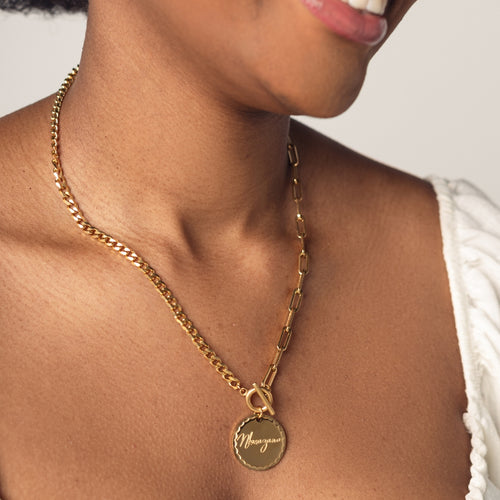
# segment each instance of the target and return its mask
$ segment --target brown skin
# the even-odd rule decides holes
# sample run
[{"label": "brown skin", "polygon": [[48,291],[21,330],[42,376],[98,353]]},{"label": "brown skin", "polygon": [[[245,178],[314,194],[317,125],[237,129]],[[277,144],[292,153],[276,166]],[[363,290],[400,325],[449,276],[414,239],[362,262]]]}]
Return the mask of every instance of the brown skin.
[{"label": "brown skin", "polygon": [[[228,441],[233,426],[248,413],[243,399],[229,389],[190,344],[149,282],[123,259],[81,234],[66,212],[51,177],[47,124],[51,98],[1,120],[0,294],[3,305],[0,320],[0,496],[5,499],[130,498],[224,498],[455,499],[464,497],[469,476],[469,438],[460,419],[466,403],[434,194],[428,184],[357,155],[295,122],[290,131],[301,153],[312,266],[294,336],[273,389],[278,416],[288,433],[290,445],[281,464],[266,473],[249,472],[233,459]],[[91,7],[81,72],[64,106],[61,127],[61,158],[74,192],[88,218],[144,255],[165,278],[203,334],[247,386],[262,377],[273,350],[295,278],[297,252],[284,149],[288,127],[287,113],[298,110],[317,115],[335,115],[347,108],[358,91],[373,51],[332,35],[295,0],[237,2],[197,0],[198,16],[188,19],[185,1],[139,3],[95,1]],[[395,1],[389,13],[391,30],[413,2]],[[317,47],[317,58],[310,57],[310,47]]]}]

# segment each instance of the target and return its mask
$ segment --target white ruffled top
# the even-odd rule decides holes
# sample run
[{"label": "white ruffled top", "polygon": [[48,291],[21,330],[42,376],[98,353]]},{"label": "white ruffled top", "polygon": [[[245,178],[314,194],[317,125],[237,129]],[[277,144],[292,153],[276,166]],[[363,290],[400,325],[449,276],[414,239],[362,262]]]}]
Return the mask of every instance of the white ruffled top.
[{"label": "white ruffled top", "polygon": [[444,257],[447,268],[459,345],[461,354],[468,402],[467,411],[464,415],[464,423],[471,435],[471,477],[466,500],[500,500],[500,210],[482,192],[466,181],[449,181],[431,176],[428,180],[434,185],[439,205]]}]

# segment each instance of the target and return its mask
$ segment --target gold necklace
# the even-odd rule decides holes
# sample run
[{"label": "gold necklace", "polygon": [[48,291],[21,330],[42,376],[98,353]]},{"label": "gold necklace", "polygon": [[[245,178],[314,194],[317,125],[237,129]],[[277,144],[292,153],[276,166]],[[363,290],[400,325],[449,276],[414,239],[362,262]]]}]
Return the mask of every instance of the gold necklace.
[{"label": "gold necklace", "polygon": [[[78,72],[78,67],[71,71],[57,92],[51,115],[51,139],[53,172],[58,189],[72,217],[83,232],[120,254],[142,271],[155,287],[171,310],[176,320],[201,353],[229,385],[233,389],[245,398],[248,408],[252,411],[252,415],[245,419],[237,426],[232,438],[233,451],[240,463],[253,470],[266,470],[277,464],[283,456],[286,445],[286,436],[283,428],[274,417],[272,388],[283,353],[287,350],[292,336],[292,327],[295,316],[301,305],[303,294],[303,284],[309,268],[309,257],[305,242],[306,237],[305,222],[300,207],[302,192],[299,176],[299,157],[295,145],[289,140],[287,147],[288,159],[292,174],[291,179],[292,195],[296,208],[295,224],[300,245],[298,260],[298,279],[296,287],[292,293],[285,321],[271,362],[260,384],[254,383],[250,389],[243,387],[241,382],[219,357],[199,333],[193,323],[184,312],[181,305],[155,270],[132,249],[92,225],[86,218],[80,209],[68,185],[62,168],[58,150],[59,140],[59,117],[63,101]],[[253,396],[260,398],[260,406],[253,404]]]}]

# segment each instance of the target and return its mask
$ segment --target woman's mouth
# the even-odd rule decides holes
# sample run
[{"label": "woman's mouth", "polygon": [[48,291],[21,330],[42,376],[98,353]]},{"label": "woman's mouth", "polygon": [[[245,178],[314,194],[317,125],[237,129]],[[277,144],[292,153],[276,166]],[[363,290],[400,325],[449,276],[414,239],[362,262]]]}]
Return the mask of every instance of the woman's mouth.
[{"label": "woman's mouth", "polygon": [[338,35],[353,41],[370,46],[375,45],[381,41],[387,32],[387,19],[383,17],[389,0],[300,0],[308,8],[310,12],[333,32]]}]

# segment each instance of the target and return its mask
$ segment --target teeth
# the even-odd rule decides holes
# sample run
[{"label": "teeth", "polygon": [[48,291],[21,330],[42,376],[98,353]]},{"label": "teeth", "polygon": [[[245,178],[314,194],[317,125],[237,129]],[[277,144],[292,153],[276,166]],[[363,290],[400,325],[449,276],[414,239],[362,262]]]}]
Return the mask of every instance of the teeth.
[{"label": "teeth", "polygon": [[347,3],[352,7],[359,10],[365,10],[368,2],[368,0],[343,0],[345,4],[346,3]]},{"label": "teeth", "polygon": [[382,15],[384,14],[387,6],[388,0],[368,0],[366,7],[367,11],[375,14]]},{"label": "teeth", "polygon": [[341,0],[345,3],[356,9],[360,10],[364,10],[377,15],[383,15],[385,11],[387,6],[388,0]]}]

